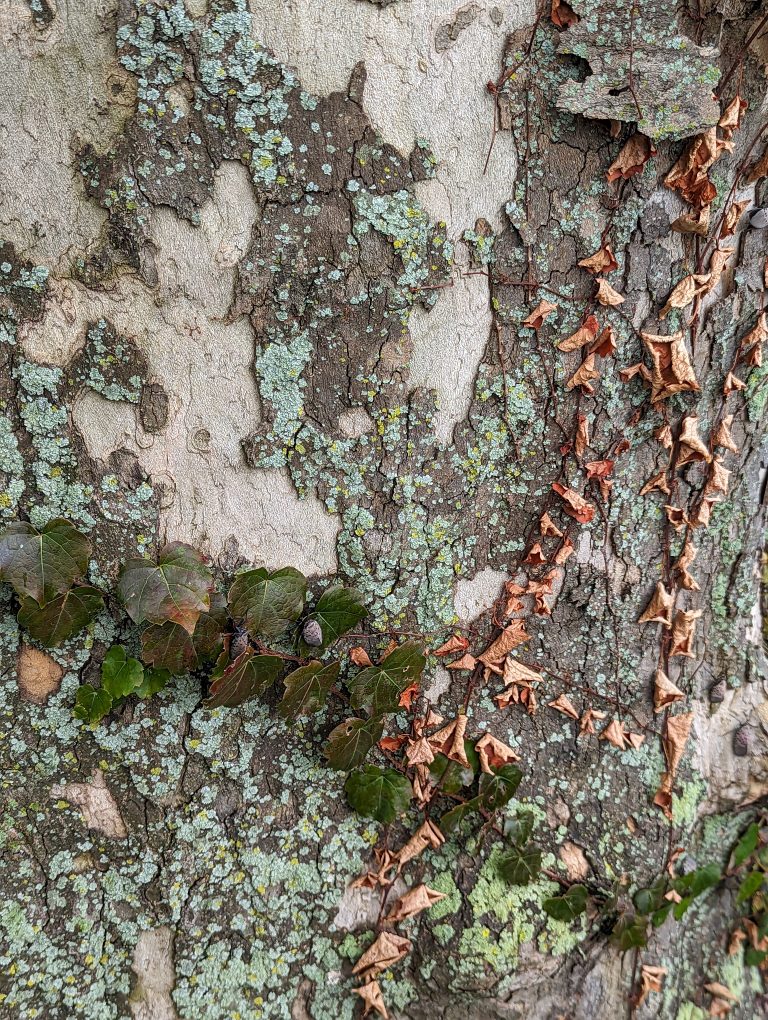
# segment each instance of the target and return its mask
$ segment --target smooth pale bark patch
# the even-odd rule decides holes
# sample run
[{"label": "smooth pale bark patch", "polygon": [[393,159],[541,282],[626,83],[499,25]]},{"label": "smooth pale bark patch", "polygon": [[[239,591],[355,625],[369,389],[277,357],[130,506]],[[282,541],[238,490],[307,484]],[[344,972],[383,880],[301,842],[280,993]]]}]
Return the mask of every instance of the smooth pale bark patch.
[{"label": "smooth pale bark patch", "polygon": [[129,998],[130,1009],[134,1020],[176,1020],[177,1015],[171,995],[175,982],[175,975],[173,959],[173,933],[168,927],[162,926],[140,934],[133,953],[132,969],[138,978]]},{"label": "smooth pale bark patch", "polygon": [[50,793],[51,799],[68,801],[80,810],[87,827],[95,830],[112,839],[126,839],[128,833],[117,804],[107,785],[102,771],[95,768],[89,783],[72,783],[52,786]]}]

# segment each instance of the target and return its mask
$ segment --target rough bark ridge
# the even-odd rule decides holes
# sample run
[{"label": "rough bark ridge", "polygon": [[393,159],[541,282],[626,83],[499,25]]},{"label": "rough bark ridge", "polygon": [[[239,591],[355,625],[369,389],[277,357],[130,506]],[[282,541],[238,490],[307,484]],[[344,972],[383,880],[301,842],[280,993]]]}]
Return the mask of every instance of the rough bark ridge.
[{"label": "rough bark ridge", "polygon": [[[744,187],[737,170],[766,115],[764,47],[743,48],[761,15],[758,4],[702,4],[698,16],[651,1],[639,9],[587,0],[569,4],[579,22],[560,29],[531,12],[507,40],[502,67],[487,66],[489,132],[495,102],[500,137],[489,161],[516,150],[507,190],[491,197],[486,217],[454,234],[429,212],[429,183],[440,168],[427,138],[403,153],[381,136],[366,104],[366,68],[358,63],[345,90],[317,96],[260,41],[259,3],[231,0],[66,4],[14,2],[0,17],[7,76],[19,83],[21,112],[4,107],[0,360],[2,516],[42,523],[63,514],[92,532],[92,580],[110,584],[125,556],[153,549],[161,538],[194,540],[215,559],[223,585],[243,560],[341,575],[364,591],[374,628],[420,630],[437,644],[457,618],[470,621],[499,594],[502,580],[535,576],[522,565],[546,509],[577,546],[557,581],[551,615],[531,615],[529,661],[550,673],[541,703],[565,691],[581,710],[592,704],[647,730],[643,745],[623,752],[576,733],[557,711],[498,712],[488,685],[473,702],[473,725],[515,746],[526,767],[520,801],[533,807],[550,868],[561,868],[565,844],[581,847],[596,889],[627,873],[640,884],[662,872],[677,845],[698,863],[720,857],[767,788],[765,677],[758,612],[765,371],[757,365],[730,403],[739,453],[727,455],[732,489],[697,536],[699,593],[685,592],[679,606],[702,609],[693,655],[672,676],[695,712],[694,737],[678,774],[669,823],[651,802],[665,767],[651,698],[659,651],[657,629],[635,624],[662,574],[671,534],[660,493],[637,495],[667,459],[653,435],[665,419],[639,377],[623,382],[618,371],[647,357],[639,335],[685,329],[684,313],[657,316],[674,283],[696,267],[706,242],[669,230],[685,206],[662,182],[689,138],[715,125],[722,107],[711,99],[719,71],[745,59],[720,96],[750,102],[741,127],[712,172],[720,207],[732,197],[766,205],[766,180]],[[377,900],[347,889],[382,834],[348,812],[338,777],[322,766],[317,746],[335,720],[330,712],[298,731],[284,727],[268,703],[209,713],[200,708],[201,677],[186,676],[156,700],[127,707],[91,731],[71,717],[75,686],[97,672],[107,646],[137,638],[105,612],[87,635],[46,656],[21,638],[9,589],[3,587],[2,660],[5,778],[3,1008],[11,1016],[114,1018],[352,1017],[349,964],[367,943]],[[547,877],[524,889],[505,887],[479,839],[429,857],[413,873],[448,896],[413,925],[415,951],[384,983],[389,1012],[398,1017],[616,1017],[625,1007],[632,971],[596,928],[546,919],[539,904],[558,887]],[[718,893],[659,930],[644,957],[670,968],[662,994],[651,996],[637,1014],[684,1020],[703,1016],[703,980],[721,980],[741,997],[731,1016],[756,1016],[760,983],[725,947],[736,906]],[[742,219],[730,244],[736,251],[686,337],[701,390],[671,399],[670,423],[694,408],[707,437],[736,346],[764,301],[765,234]],[[472,382],[470,402],[447,443],[438,440],[436,393],[411,383],[415,318],[440,304],[470,271],[481,275],[493,321]],[[589,420],[591,459],[615,459],[612,490],[589,527],[563,516],[552,482],[585,488],[576,460],[563,454],[582,414]],[[601,361],[595,395],[565,390],[580,357],[556,350],[588,310],[615,329],[618,357]],[[482,22],[503,25],[497,7],[441,4],[434,21],[434,51],[448,54]],[[609,279],[626,300],[614,309],[595,305],[593,279],[576,264],[608,241],[618,262]],[[605,175],[636,123],[659,150],[639,174],[609,185]],[[408,4],[345,0],[382,38]],[[464,694],[433,662],[432,699],[446,716]],[[678,483],[681,504],[702,485],[702,465],[691,463]],[[540,298],[558,306],[538,330],[522,324]],[[733,732],[747,722],[754,753],[733,756]],[[708,691],[724,679],[726,699],[711,711]]]}]

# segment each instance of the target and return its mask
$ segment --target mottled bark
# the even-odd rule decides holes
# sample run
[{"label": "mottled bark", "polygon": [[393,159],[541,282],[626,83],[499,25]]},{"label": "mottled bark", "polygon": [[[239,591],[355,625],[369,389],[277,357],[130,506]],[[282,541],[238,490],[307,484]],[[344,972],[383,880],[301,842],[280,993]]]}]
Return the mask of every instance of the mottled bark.
[{"label": "mottled bark", "polygon": [[[548,673],[537,715],[495,705],[493,679],[474,696],[471,725],[513,745],[524,761],[520,801],[536,810],[536,838],[564,875],[569,844],[583,851],[590,888],[607,892],[622,874],[641,886],[663,873],[676,846],[697,864],[722,859],[768,788],[767,712],[758,582],[764,529],[765,369],[740,367],[747,388],[728,398],[738,452],[725,454],[731,489],[696,536],[698,591],[678,592],[678,608],[701,610],[692,657],[672,659],[671,674],[695,714],[692,740],[676,777],[669,821],[652,802],[665,766],[652,697],[660,628],[636,624],[659,579],[668,581],[683,540],[665,521],[662,493],[638,494],[669,458],[653,433],[695,411],[705,441],[721,415],[723,384],[738,344],[765,303],[766,231],[739,219],[730,262],[689,328],[690,308],[658,318],[672,287],[712,253],[706,240],[670,230],[686,206],[663,182],[688,140],[713,126],[737,89],[749,105],[732,145],[713,166],[713,226],[734,199],[767,205],[766,177],[747,184],[742,165],[764,152],[766,51],[759,3],[638,6],[572,0],[578,24],[559,28],[527,6],[421,0],[70,2],[12,0],[0,14],[3,73],[0,227],[0,432],[1,516],[37,524],[66,515],[92,536],[91,580],[112,585],[122,560],[171,539],[192,542],[210,556],[223,587],[242,563],[297,567],[315,579],[335,573],[364,592],[374,631],[420,631],[435,648],[457,622],[474,628],[474,652],[494,630],[488,610],[503,586],[547,573],[524,562],[547,510],[576,547],[555,581],[550,616],[531,614],[525,660]],[[202,676],[184,676],[151,702],[129,703],[91,730],[72,717],[74,695],[116,640],[137,647],[137,634],[118,613],[104,612],[87,634],[45,654],[19,632],[11,590],[2,586],[3,744],[3,1007],[9,1017],[96,1018],[352,1017],[351,970],[377,917],[378,898],[350,888],[382,831],[349,812],[339,776],[324,766],[318,748],[337,717],[330,709],[300,729],[278,721],[272,696],[234,711],[201,708]],[[523,891],[500,882],[490,843],[477,837],[451,842],[407,874],[449,895],[409,927],[415,950],[382,984],[392,1017],[616,1017],[626,1010],[635,962],[608,944],[606,925],[552,922],[540,905],[558,886],[544,877]],[[717,891],[656,932],[642,958],[669,968],[662,993],[649,996],[637,1016],[689,1020],[706,1015],[705,981],[723,981],[740,996],[732,1017],[759,1016],[761,979],[726,948],[738,911],[731,892]],[[682,329],[701,388],[654,405],[640,376],[622,382],[618,371],[649,358],[639,333],[666,334]],[[565,388],[582,357],[556,349],[590,311],[616,332],[616,357],[601,359],[594,395]],[[642,747],[619,752],[545,705],[563,692],[646,735]],[[605,172],[638,124],[658,150],[640,173],[609,184]],[[590,460],[614,459],[611,491],[602,495],[568,450],[581,414],[590,422]],[[609,242],[618,264],[607,276],[626,301],[613,309],[595,303],[593,277],[576,264]],[[464,699],[464,684],[431,659],[427,689],[446,717]],[[573,486],[599,508],[587,527],[567,517],[551,483]],[[679,475],[676,506],[696,498],[707,470],[694,462]],[[558,306],[538,330],[522,324],[542,298]],[[733,735],[747,726],[750,754],[734,755]]]}]

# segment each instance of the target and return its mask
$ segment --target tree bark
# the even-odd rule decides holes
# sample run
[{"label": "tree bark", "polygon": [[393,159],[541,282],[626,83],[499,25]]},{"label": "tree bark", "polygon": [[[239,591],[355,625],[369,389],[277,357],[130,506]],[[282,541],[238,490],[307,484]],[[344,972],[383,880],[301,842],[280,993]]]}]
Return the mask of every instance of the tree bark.
[{"label": "tree bark", "polygon": [[[191,542],[211,559],[223,588],[241,565],[295,566],[315,581],[333,575],[362,591],[379,652],[393,635],[422,634],[432,649],[460,626],[477,656],[497,632],[498,614],[517,584],[530,640],[520,658],[543,673],[536,714],[494,702],[503,684],[491,675],[466,695],[473,732],[488,731],[517,750],[525,776],[517,802],[533,809],[547,870],[607,895],[623,875],[640,888],[680,863],[720,862],[768,795],[768,710],[759,590],[765,521],[765,368],[738,352],[765,305],[767,176],[748,172],[766,150],[766,24],[760,2],[621,5],[599,0],[533,6],[406,0],[10,0],[0,15],[4,80],[0,215],[1,517],[41,525],[63,515],[91,536],[91,581],[113,585],[122,561],[171,541]],[[330,710],[298,728],[279,721],[272,697],[214,713],[201,707],[202,675],[185,675],[151,701],[129,702],[92,728],[72,717],[75,689],[96,674],[110,644],[137,642],[136,630],[110,611],[61,649],[44,651],[19,629],[11,588],[0,586],[4,739],[3,1013],[11,1017],[166,1020],[357,1016],[351,971],[378,920],[379,897],[350,885],[368,866],[373,845],[401,845],[410,832],[364,821],[347,808],[341,776],[322,764],[321,742],[340,717]],[[600,919],[554,922],[540,907],[559,885],[546,875],[522,890],[499,880],[493,839],[477,832],[418,860],[397,893],[421,880],[447,897],[406,927],[414,949],[381,985],[393,1018],[706,1017],[712,1000],[703,984],[719,981],[736,994],[730,1017],[762,1015],[762,977],[727,946],[741,909],[725,885],[655,931],[642,953],[619,953]],[[708,172],[715,191],[708,234],[672,229],[691,207],[667,179],[693,140],[707,133],[725,143]],[[697,384],[661,394],[648,335],[679,332]],[[568,388],[586,353],[556,347],[592,316],[615,333],[616,354],[592,358],[600,378]],[[660,582],[675,593],[675,612],[699,611],[690,648],[675,656],[675,630],[637,622]],[[653,801],[667,768],[661,734],[680,710],[694,714],[666,816]],[[582,716],[590,707],[645,739],[620,751],[547,704],[563,694]],[[424,691],[446,719],[465,701],[466,679],[430,657]],[[713,251],[733,249],[721,273],[689,305],[660,314],[681,278],[713,272]],[[616,264],[601,271],[623,303],[600,303],[593,274],[578,264],[608,245]],[[713,477],[712,452],[731,474],[706,526],[691,524]],[[636,1008],[629,1004],[642,962],[667,967],[663,988]],[[636,130],[651,141],[635,174],[606,178]],[[685,700],[654,713],[654,674],[663,667]],[[562,565],[540,523],[546,512],[575,549]],[[687,448],[680,432],[693,415],[706,450],[675,470]],[[595,513],[581,524],[552,484],[577,492]],[[698,549],[688,589],[677,563],[687,536]],[[735,129],[716,126],[736,94],[748,102]],[[732,415],[733,450],[714,440],[725,415]],[[657,473],[671,489],[639,494]],[[731,370],[746,384],[723,398]],[[539,301],[554,307],[531,325]]]}]

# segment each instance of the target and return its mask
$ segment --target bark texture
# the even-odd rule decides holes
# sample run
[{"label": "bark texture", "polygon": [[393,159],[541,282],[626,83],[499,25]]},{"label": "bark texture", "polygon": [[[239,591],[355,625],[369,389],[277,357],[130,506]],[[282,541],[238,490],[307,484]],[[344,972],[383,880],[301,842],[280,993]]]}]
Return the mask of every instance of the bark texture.
[{"label": "bark texture", "polygon": [[[673,677],[694,713],[693,736],[677,777],[669,822],[651,802],[665,767],[652,698],[660,635],[636,622],[681,542],[668,526],[661,493],[637,494],[668,458],[653,433],[695,410],[704,437],[716,422],[734,350],[765,302],[766,231],[738,221],[731,260],[688,331],[683,311],[657,317],[674,283],[693,270],[707,242],[669,229],[686,207],[662,182],[689,139],[718,123],[717,75],[744,57],[720,99],[740,91],[750,108],[713,172],[715,220],[733,199],[768,205],[766,177],[747,185],[739,169],[766,115],[764,37],[744,48],[762,15],[759,3],[676,5],[649,0],[641,7],[572,0],[578,24],[559,28],[526,6],[418,0],[284,2],[253,0],[10,0],[0,13],[3,73],[13,86],[0,101],[0,313],[0,515],[37,524],[65,515],[92,535],[91,580],[111,585],[122,560],[171,539],[192,542],[212,558],[223,586],[244,562],[341,576],[365,593],[372,628],[425,632],[434,648],[457,622],[492,632],[486,613],[505,583],[537,575],[524,560],[546,510],[574,542],[575,552],[555,580],[550,615],[531,615],[528,660],[554,676],[538,694],[543,705],[560,694],[620,717],[647,736],[641,747],[618,752],[552,710],[499,712],[491,684],[473,702],[472,724],[515,746],[526,772],[519,800],[534,809],[550,871],[580,848],[591,884],[606,891],[623,874],[644,885],[663,872],[675,846],[696,863],[722,859],[752,809],[768,792],[768,708],[760,613],[760,558],[764,533],[765,369],[755,365],[728,405],[739,453],[726,454],[731,488],[697,538],[696,591],[683,592],[678,608],[702,610],[691,657],[675,660]],[[10,1017],[166,1020],[353,1017],[350,971],[378,914],[378,897],[350,888],[382,832],[349,812],[339,776],[323,765],[318,746],[337,719],[330,710],[302,728],[284,726],[270,701],[210,713],[200,707],[201,676],[185,676],[152,701],[129,704],[92,729],[72,717],[74,694],[113,642],[136,643],[136,633],[105,611],[86,634],[47,654],[19,632],[10,589],[1,586],[3,815],[2,1009]],[[413,925],[414,951],[382,984],[392,1017],[620,1017],[634,976],[599,926],[548,919],[539,904],[558,887],[546,876],[524,889],[503,885],[484,841],[476,837],[426,858],[413,874],[447,896]],[[643,959],[669,968],[662,994],[651,995],[636,1015],[681,1020],[706,1016],[705,981],[722,981],[740,997],[733,1018],[761,1015],[761,979],[726,949],[737,906],[718,891],[657,931]],[[700,390],[675,396],[662,413],[639,376],[622,382],[618,370],[648,359],[639,332],[670,333],[684,328]],[[562,448],[573,440],[580,414],[589,419],[591,460],[614,459],[613,486],[586,527],[564,515],[553,481],[584,489],[583,473]],[[613,327],[618,348],[591,395],[565,388],[582,356],[557,350],[588,310]],[[594,279],[578,264],[608,240],[618,263],[609,280],[626,300],[614,309],[594,304]],[[608,184],[605,172],[637,124],[658,150],[638,175]],[[428,686],[434,703],[447,717],[465,689],[432,659]],[[702,486],[702,464],[689,465],[675,494],[683,503]],[[558,306],[538,330],[522,324],[541,298]],[[734,734],[747,726],[751,753],[734,755]],[[724,700],[711,704],[710,689],[724,681]]]}]

